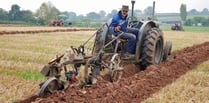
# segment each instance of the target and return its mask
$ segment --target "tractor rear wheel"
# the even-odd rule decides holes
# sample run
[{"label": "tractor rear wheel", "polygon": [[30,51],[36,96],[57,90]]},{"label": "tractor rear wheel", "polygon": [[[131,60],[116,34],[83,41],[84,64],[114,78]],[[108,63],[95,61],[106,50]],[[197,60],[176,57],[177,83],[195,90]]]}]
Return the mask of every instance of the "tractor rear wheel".
[{"label": "tractor rear wheel", "polygon": [[144,38],[144,41],[142,45],[141,59],[142,59],[141,65],[143,69],[144,69],[148,66],[152,64],[157,64],[161,63],[162,59],[163,51],[164,46],[163,48],[164,43],[163,39],[163,35],[160,29],[156,28],[151,28],[147,33]]}]

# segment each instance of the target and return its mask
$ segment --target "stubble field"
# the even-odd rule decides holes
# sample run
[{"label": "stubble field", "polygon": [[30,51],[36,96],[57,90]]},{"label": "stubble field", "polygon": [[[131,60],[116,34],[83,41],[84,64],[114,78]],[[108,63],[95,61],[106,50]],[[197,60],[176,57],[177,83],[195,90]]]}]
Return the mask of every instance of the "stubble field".
[{"label": "stubble field", "polygon": [[[4,35],[0,35],[0,91],[0,103],[9,102],[14,102],[20,100],[25,99],[37,93],[39,88],[38,84],[45,80],[45,79],[39,72],[44,65],[45,64],[56,55],[60,55],[65,52],[66,49],[72,45],[74,46],[78,46],[88,39],[95,31],[76,31],[72,32],[67,32],[45,33],[32,34]],[[176,80],[154,93],[149,98],[145,98],[142,102],[147,103],[153,103],[188,102],[209,102],[208,94],[209,90],[209,61],[206,60],[192,70],[181,76]],[[196,44],[200,44],[209,41],[209,32],[194,32],[168,31],[164,31],[164,36],[166,41],[172,41],[173,45],[173,51],[181,50],[186,47],[190,47]],[[93,45],[93,39],[87,46],[89,51]],[[28,28],[19,28],[25,30]]]}]

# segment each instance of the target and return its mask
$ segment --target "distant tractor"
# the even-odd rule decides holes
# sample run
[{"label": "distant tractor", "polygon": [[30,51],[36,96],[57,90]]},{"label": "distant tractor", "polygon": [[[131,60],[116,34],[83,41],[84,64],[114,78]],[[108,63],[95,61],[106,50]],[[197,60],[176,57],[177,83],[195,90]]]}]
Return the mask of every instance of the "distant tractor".
[{"label": "distant tractor", "polygon": [[64,22],[59,20],[51,20],[50,22],[50,26],[64,26]]},{"label": "distant tractor", "polygon": [[183,26],[181,24],[175,23],[175,24],[171,26],[171,30],[182,31],[184,31]]},{"label": "distant tractor", "polygon": [[71,26],[72,26],[72,22],[69,22],[68,25]]}]

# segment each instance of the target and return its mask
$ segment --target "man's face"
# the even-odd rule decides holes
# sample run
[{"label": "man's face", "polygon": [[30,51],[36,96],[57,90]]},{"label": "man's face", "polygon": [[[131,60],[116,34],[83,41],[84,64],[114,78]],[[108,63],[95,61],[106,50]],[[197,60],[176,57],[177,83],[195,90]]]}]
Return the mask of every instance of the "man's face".
[{"label": "man's face", "polygon": [[123,18],[128,14],[128,10],[122,10],[122,16]]}]

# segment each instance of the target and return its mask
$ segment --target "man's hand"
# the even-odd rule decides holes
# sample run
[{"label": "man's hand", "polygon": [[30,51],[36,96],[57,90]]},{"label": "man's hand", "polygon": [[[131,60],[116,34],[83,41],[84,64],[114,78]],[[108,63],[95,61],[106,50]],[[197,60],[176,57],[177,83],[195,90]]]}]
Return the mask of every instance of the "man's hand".
[{"label": "man's hand", "polygon": [[116,32],[120,30],[121,28],[121,26],[116,26],[115,29]]}]

